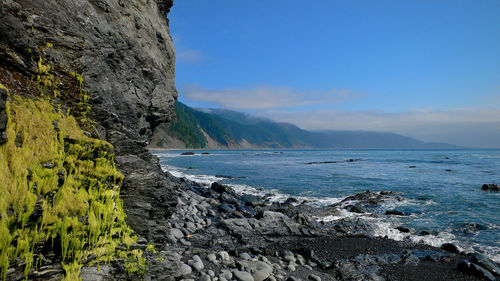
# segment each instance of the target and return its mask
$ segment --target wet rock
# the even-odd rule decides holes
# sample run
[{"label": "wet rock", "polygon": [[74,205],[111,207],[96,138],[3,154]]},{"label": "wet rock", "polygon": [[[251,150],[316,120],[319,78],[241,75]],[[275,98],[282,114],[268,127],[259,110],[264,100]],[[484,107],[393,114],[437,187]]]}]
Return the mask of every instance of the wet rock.
[{"label": "wet rock", "polygon": [[352,206],[350,210],[351,212],[360,213],[365,213],[364,209],[362,208],[358,205],[353,205],[355,206]]},{"label": "wet rock", "polygon": [[500,186],[499,186],[496,184],[483,184],[482,186],[482,190],[489,191],[500,191]]},{"label": "wet rock", "polygon": [[457,246],[451,243],[445,243],[443,244],[442,244],[440,248],[444,250],[452,253],[456,253],[456,254],[460,253],[460,251]]},{"label": "wet rock", "polygon": [[396,228],[398,230],[403,233],[409,233],[410,231],[410,229],[402,226],[400,226]]},{"label": "wet rock", "polygon": [[236,195],[235,191],[230,187],[226,185],[221,184],[217,182],[212,182],[210,189],[214,191],[221,194],[223,193],[227,193],[231,195]]},{"label": "wet rock", "polygon": [[407,215],[403,212],[398,210],[388,210],[384,213],[387,215],[391,215],[404,216]]},{"label": "wet rock", "polygon": [[468,274],[476,276],[483,278],[487,280],[494,281],[496,280],[492,273],[480,266],[467,260],[459,260],[457,264],[457,269],[462,272]]},{"label": "wet rock", "polygon": [[286,205],[288,203],[297,203],[300,201],[296,198],[294,197],[290,197],[286,199],[285,201]]},{"label": "wet rock", "polygon": [[481,266],[486,269],[490,272],[498,276],[500,276],[500,267],[493,261],[486,256],[482,254],[478,253],[473,253],[470,258],[471,261]]},{"label": "wet rock", "polygon": [[261,198],[257,196],[249,194],[245,194],[241,196],[241,199],[246,205],[254,207],[263,205],[263,202]]},{"label": "wet rock", "polygon": [[486,227],[482,225],[477,223],[472,222],[470,223],[466,223],[461,225],[458,229],[458,231],[468,234],[474,233],[478,231],[486,229]]},{"label": "wet rock", "polygon": [[218,206],[219,210],[227,213],[233,213],[235,211],[234,207],[228,204],[224,203]]},{"label": "wet rock", "polygon": [[181,153],[181,155],[195,155],[195,153],[193,152],[185,152]]}]

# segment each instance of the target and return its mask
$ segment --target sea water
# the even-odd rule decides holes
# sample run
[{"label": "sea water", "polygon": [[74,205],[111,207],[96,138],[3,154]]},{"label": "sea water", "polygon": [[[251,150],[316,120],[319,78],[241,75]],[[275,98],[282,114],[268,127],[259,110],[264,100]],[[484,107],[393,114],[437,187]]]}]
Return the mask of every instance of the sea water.
[{"label": "sea water", "polygon": [[[500,150],[384,150],[354,149],[332,150],[298,150],[210,150],[196,151],[194,155],[180,155],[186,151],[158,150],[154,151],[164,169],[175,176],[184,177],[208,185],[215,180],[232,186],[237,192],[252,193],[267,196],[273,201],[284,200],[290,196],[306,199],[317,205],[326,205],[341,201],[345,197],[366,190],[377,191],[388,190],[400,193],[404,200],[393,200],[369,211],[379,214],[378,219],[371,216],[343,211],[342,215],[330,216],[316,219],[326,221],[356,216],[367,221],[372,221],[377,226],[374,235],[385,236],[398,240],[406,239],[438,246],[445,242],[453,242],[465,251],[478,251],[484,253],[500,263],[500,192],[488,192],[481,190],[482,183],[500,183]],[[384,215],[386,210],[398,209],[411,215],[402,217]],[[400,226],[411,228],[413,234],[403,233],[395,229]],[[422,229],[434,234],[426,236],[417,235]]]}]

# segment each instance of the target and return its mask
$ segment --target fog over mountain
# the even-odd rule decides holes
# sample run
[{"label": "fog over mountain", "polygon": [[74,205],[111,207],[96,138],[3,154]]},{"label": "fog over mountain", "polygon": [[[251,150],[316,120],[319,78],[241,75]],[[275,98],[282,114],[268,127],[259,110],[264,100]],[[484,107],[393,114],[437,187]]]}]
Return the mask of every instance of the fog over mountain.
[{"label": "fog over mountain", "polygon": [[425,142],[410,137],[388,132],[337,130],[307,131],[302,129],[295,125],[284,122],[279,123],[266,118],[257,117],[244,113],[222,109],[194,109],[177,101],[175,108],[178,119],[168,124],[163,124],[156,129],[152,143],[154,147],[181,148],[187,147],[194,148],[452,148],[457,146],[443,143]]}]

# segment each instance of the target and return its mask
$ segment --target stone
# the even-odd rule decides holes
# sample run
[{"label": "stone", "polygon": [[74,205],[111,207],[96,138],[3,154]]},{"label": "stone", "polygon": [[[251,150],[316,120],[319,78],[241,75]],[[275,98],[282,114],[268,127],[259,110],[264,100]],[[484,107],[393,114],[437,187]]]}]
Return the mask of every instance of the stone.
[{"label": "stone", "polygon": [[180,267],[180,272],[182,276],[184,276],[188,275],[192,273],[192,268],[188,265],[183,263]]},{"label": "stone", "polygon": [[483,184],[482,186],[482,190],[489,191],[500,191],[500,186],[496,184]]},{"label": "stone", "polygon": [[191,260],[188,261],[188,263],[191,267],[197,271],[200,271],[204,269],[204,265],[201,259],[198,255],[194,255]]},{"label": "stone", "polygon": [[296,259],[293,254],[289,255],[288,255],[284,257],[284,260],[290,262],[294,262],[295,264],[296,260]]},{"label": "stone", "polygon": [[217,255],[210,253],[212,254],[208,254],[206,258],[207,258],[207,260],[215,264],[219,263],[218,262],[216,256]]},{"label": "stone", "polygon": [[238,256],[241,258],[245,260],[250,260],[251,258],[251,256],[247,253],[242,253]]},{"label": "stone", "polygon": [[209,275],[205,274],[201,274],[200,278],[196,279],[199,281],[211,281],[211,277]]},{"label": "stone", "polygon": [[219,253],[218,251],[218,256],[219,256],[222,262],[230,262],[230,258],[229,254],[225,251],[220,251]]},{"label": "stone", "polygon": [[222,272],[218,275],[219,279],[222,278],[226,279],[227,280],[231,280],[233,276],[233,275],[230,271],[226,270],[222,270]]},{"label": "stone", "polygon": [[361,207],[359,205],[355,205],[353,206],[352,206],[350,210],[351,212],[360,213],[365,213],[365,210]]},{"label": "stone", "polygon": [[237,270],[233,271],[234,276],[237,280],[242,281],[254,281],[254,279],[250,273],[245,271],[242,271]]},{"label": "stone", "polygon": [[410,231],[410,229],[406,227],[400,226],[398,227],[396,227],[396,229],[403,233],[409,233]]},{"label": "stone", "polygon": [[266,270],[256,270],[252,275],[254,281],[263,281],[267,279],[270,275],[272,272],[271,273]]},{"label": "stone", "polygon": [[451,243],[445,243],[443,244],[442,244],[440,248],[444,250],[452,253],[456,253],[456,254],[460,253],[460,251],[457,246]]},{"label": "stone", "polygon": [[491,273],[484,268],[476,264],[472,263],[471,262],[470,267],[471,273],[476,276],[478,276],[491,281],[495,281],[496,279]]},{"label": "stone", "polygon": [[221,184],[217,182],[213,182],[211,185],[210,189],[218,193],[227,193],[231,195],[235,195],[236,193],[232,188],[226,185]]},{"label": "stone", "polygon": [[471,257],[470,258],[471,262],[475,263],[486,269],[493,274],[500,276],[500,267],[493,261],[486,256],[482,254],[478,253],[473,253]]},{"label": "stone", "polygon": [[313,281],[321,281],[321,278],[318,276],[313,274],[309,274],[311,275],[308,275],[307,279]]},{"label": "stone", "polygon": [[388,210],[384,213],[387,215],[391,215],[404,216],[406,215],[404,212],[396,210]]}]

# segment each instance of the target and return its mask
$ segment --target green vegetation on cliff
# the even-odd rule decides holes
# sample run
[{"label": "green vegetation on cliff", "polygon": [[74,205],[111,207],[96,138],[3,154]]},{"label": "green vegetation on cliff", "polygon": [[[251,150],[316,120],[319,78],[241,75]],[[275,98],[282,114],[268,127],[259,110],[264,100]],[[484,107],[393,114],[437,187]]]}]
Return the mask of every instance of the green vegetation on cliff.
[{"label": "green vegetation on cliff", "polygon": [[[6,130],[8,141],[0,146],[0,279],[5,280],[9,266],[24,265],[25,276],[44,263],[44,255],[37,249],[44,248],[52,249],[60,258],[62,266],[66,272],[65,280],[80,280],[80,268],[85,264],[96,264],[118,260],[122,262],[129,273],[143,270],[145,261],[142,257],[142,251],[129,248],[137,240],[132,231],[126,224],[125,215],[119,193],[123,175],[115,168],[113,146],[107,142],[89,137],[80,127],[78,122],[69,112],[75,112],[79,117],[80,122],[87,122],[85,115],[89,108],[86,104],[86,95],[80,91],[80,101],[65,111],[61,109],[59,88],[61,84],[54,75],[49,74],[50,67],[44,65],[39,59],[36,81],[37,87],[29,87],[31,97],[27,98],[11,93],[5,107],[8,118]],[[72,74],[81,83],[79,76]],[[7,88],[0,84],[1,89]]]},{"label": "green vegetation on cliff", "polygon": [[437,143],[427,143],[408,137],[392,133],[378,132],[346,131],[331,131],[313,132],[304,130],[292,124],[274,122],[267,119],[253,117],[243,113],[221,109],[197,110],[178,102],[175,107],[177,118],[171,125],[162,125],[164,129],[155,131],[155,139],[159,140],[154,144],[160,147],[169,147],[164,145],[163,138],[166,135],[177,139],[186,145],[186,148],[204,148],[208,143],[201,130],[202,130],[221,147],[244,147],[279,148],[439,148],[454,147],[450,145]]}]

